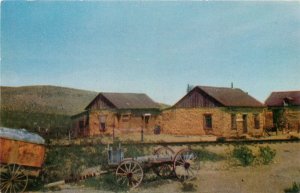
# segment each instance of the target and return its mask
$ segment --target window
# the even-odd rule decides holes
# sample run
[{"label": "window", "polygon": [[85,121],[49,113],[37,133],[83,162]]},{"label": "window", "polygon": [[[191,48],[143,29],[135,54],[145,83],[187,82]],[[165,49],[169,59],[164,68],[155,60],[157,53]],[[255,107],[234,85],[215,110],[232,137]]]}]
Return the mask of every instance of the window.
[{"label": "window", "polygon": [[260,127],[260,125],[259,114],[255,114],[253,115],[254,119],[254,123],[255,129],[259,129]]},{"label": "window", "polygon": [[248,131],[248,115],[247,114],[243,114],[242,116],[243,124],[243,133],[247,133]]},{"label": "window", "polygon": [[231,114],[231,128],[232,130],[236,130],[237,128],[236,118],[236,114]]},{"label": "window", "polygon": [[84,128],[84,122],[85,121],[81,120],[79,122],[79,128],[82,129]]},{"label": "window", "polygon": [[204,129],[212,129],[212,115],[211,114],[208,114],[204,115]]},{"label": "window", "polygon": [[148,124],[149,122],[150,116],[145,116],[145,123]]},{"label": "window", "polygon": [[130,114],[125,114],[123,115],[122,116],[122,121],[124,122],[128,122],[130,119]]},{"label": "window", "polygon": [[79,122],[79,132],[82,133],[84,132],[84,122],[85,121],[81,120]]},{"label": "window", "polygon": [[100,131],[104,131],[102,132],[106,131],[106,116],[105,115],[101,115],[99,118],[100,125],[100,129],[99,127]]}]

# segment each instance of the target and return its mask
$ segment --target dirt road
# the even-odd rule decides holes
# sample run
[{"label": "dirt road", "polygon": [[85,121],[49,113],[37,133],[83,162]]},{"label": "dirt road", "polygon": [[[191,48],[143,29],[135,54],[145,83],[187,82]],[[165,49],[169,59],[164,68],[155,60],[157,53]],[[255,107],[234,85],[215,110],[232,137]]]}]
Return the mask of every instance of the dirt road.
[{"label": "dirt road", "polygon": [[[283,193],[285,189],[291,187],[293,182],[300,183],[300,143],[285,143],[281,144],[273,144],[268,146],[276,150],[276,156],[273,164],[267,165],[259,165],[246,167],[236,166],[230,166],[228,160],[224,160],[215,162],[210,162],[208,161],[203,163],[197,179],[191,182],[193,187],[193,192],[206,193]],[[183,192],[183,184],[175,180],[165,180],[162,182],[156,181],[146,185],[142,185],[136,189],[130,191],[130,192],[153,193],[164,193]],[[72,193],[87,192],[91,193],[106,192],[108,191],[96,190],[80,186],[72,186],[68,185],[63,187],[60,191],[54,191],[57,193]],[[228,151],[228,147],[225,146],[207,147],[209,151],[221,154]]]}]

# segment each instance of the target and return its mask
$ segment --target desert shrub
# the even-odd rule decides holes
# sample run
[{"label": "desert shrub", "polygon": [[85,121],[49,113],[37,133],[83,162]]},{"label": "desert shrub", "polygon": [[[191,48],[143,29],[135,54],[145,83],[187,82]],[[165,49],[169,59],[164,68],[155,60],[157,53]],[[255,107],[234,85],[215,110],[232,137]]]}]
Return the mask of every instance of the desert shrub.
[{"label": "desert shrub", "polygon": [[218,142],[222,142],[221,143],[226,141],[226,138],[224,137],[219,137],[215,140]]},{"label": "desert shrub", "polygon": [[29,178],[28,184],[26,190],[30,191],[34,191],[43,190],[44,183],[42,178],[43,177],[39,176],[35,178]]},{"label": "desert shrub", "polygon": [[288,138],[291,140],[295,140],[296,141],[300,139],[299,137],[292,135]]},{"label": "desert shrub", "polygon": [[233,157],[234,157],[239,160],[242,165],[245,166],[251,165],[255,158],[255,156],[253,154],[251,149],[244,145],[240,146],[238,146],[234,148],[233,153]]},{"label": "desert shrub", "polygon": [[276,154],[276,150],[272,149],[268,146],[264,147],[259,147],[259,151],[260,153],[258,159],[260,159],[263,164],[268,164],[272,161]]},{"label": "desert shrub", "polygon": [[293,187],[288,188],[284,190],[285,192],[286,193],[299,193],[300,191],[300,182],[298,185],[295,181],[292,186]]},{"label": "desert shrub", "polygon": [[219,161],[225,159],[225,157],[221,155],[214,153],[204,149],[193,149],[193,151],[196,155],[198,160],[203,161]]},{"label": "desert shrub", "polygon": [[196,191],[196,188],[194,184],[186,182],[184,182],[183,181],[181,190],[184,192],[192,192]]},{"label": "desert shrub", "polygon": [[125,157],[135,157],[144,156],[145,154],[144,150],[142,146],[138,146],[133,144],[130,144],[126,145]]},{"label": "desert shrub", "polygon": [[129,190],[129,186],[128,188],[127,184],[116,184],[116,179],[114,174],[113,173],[109,173],[96,178],[91,178],[87,179],[83,182],[85,186],[92,187],[99,190],[104,190],[116,192],[125,192]]}]

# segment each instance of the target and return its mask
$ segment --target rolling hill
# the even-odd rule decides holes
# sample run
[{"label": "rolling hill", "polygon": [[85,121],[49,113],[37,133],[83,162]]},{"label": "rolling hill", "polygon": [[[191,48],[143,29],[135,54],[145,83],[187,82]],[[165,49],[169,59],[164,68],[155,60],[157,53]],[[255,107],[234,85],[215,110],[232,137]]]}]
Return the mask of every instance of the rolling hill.
[{"label": "rolling hill", "polygon": [[97,94],[97,92],[68,88],[63,87],[51,86],[25,86],[23,87],[1,87],[1,110],[14,111],[20,111],[36,113],[59,114],[68,115],[72,115],[81,112]]},{"label": "rolling hill", "polygon": [[2,126],[16,128],[25,128],[31,131],[39,132],[40,134],[44,134],[50,137],[56,136],[65,135],[71,126],[70,116],[81,112],[85,107],[97,94],[97,92],[61,87],[53,86],[33,86],[9,87],[1,86],[1,118],[0,125]]}]

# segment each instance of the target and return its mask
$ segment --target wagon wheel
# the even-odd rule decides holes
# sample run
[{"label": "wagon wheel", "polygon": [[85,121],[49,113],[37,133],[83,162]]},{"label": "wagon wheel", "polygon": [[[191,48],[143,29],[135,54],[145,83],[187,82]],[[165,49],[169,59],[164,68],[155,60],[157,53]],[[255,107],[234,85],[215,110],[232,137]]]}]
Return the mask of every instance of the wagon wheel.
[{"label": "wagon wheel", "polygon": [[171,164],[163,163],[165,164],[162,164],[154,168],[153,169],[154,172],[159,176],[163,178],[166,178],[172,176],[172,175],[174,172],[173,173],[173,168]]},{"label": "wagon wheel", "polygon": [[116,173],[116,178],[117,182],[121,185],[126,185],[134,188],[138,186],[141,182],[143,178],[143,170],[139,163],[137,161],[131,160],[126,160],[122,162],[121,162],[117,168]]},{"label": "wagon wheel", "polygon": [[161,147],[159,148],[154,151],[154,155],[167,155],[171,156],[174,155],[175,152],[170,148],[168,147]]},{"label": "wagon wheel", "polygon": [[[153,171],[159,176],[165,178],[171,176],[173,173],[173,168],[171,164],[165,163],[153,168]],[[156,150],[155,149],[154,155],[161,156],[161,157],[166,156],[170,156],[171,160],[174,153],[174,152],[171,148],[167,147],[161,147]]]},{"label": "wagon wheel", "polygon": [[26,188],[28,181],[28,177],[25,173],[24,175],[24,170],[22,166],[15,164],[9,164],[11,165],[1,166],[1,175],[0,182],[1,180],[0,191],[3,193],[13,193],[24,192],[24,191]]},{"label": "wagon wheel", "polygon": [[197,173],[199,169],[199,161],[197,161],[197,157],[194,152],[188,149],[183,149],[176,154],[174,161],[174,165],[173,165],[176,177],[181,180],[183,180],[192,179]]}]

